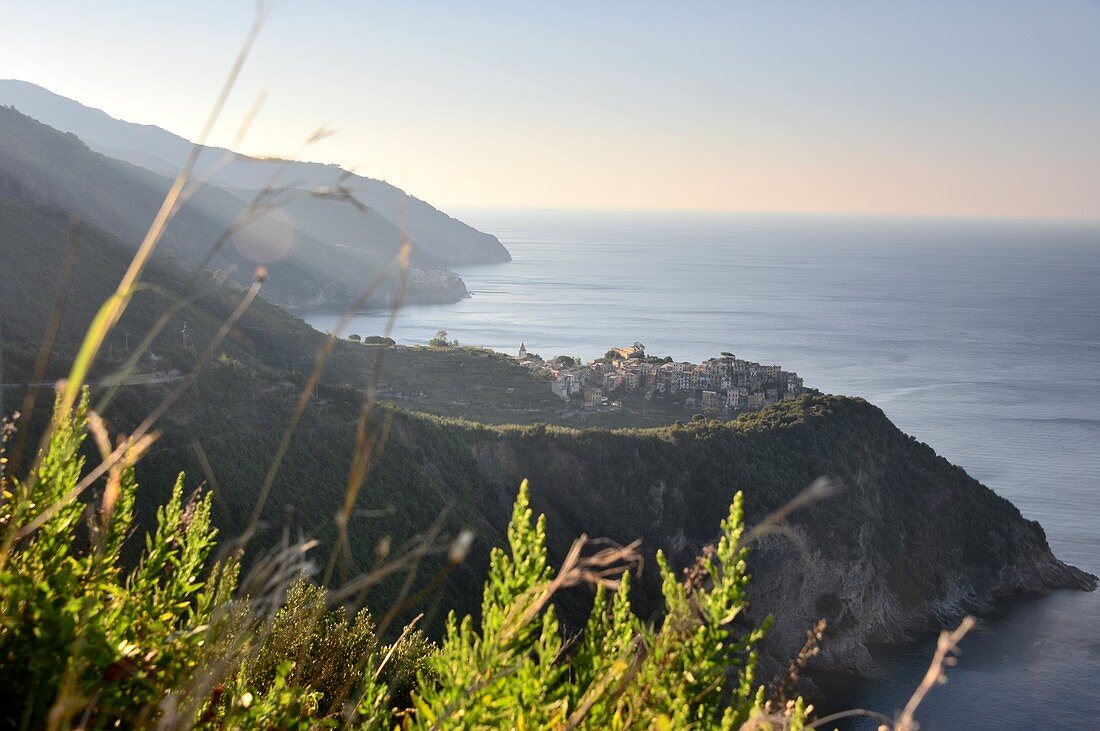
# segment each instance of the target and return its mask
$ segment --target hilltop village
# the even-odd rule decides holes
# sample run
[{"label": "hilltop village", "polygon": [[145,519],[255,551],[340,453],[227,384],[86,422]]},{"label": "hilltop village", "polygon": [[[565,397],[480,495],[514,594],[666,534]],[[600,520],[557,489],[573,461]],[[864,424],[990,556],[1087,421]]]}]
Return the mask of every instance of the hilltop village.
[{"label": "hilltop village", "polygon": [[782,370],[779,365],[766,365],[740,359],[728,352],[699,364],[673,361],[671,357],[662,358],[645,354],[644,344],[636,343],[627,347],[611,349],[601,358],[583,364],[571,356],[560,356],[548,361],[528,352],[522,343],[515,358],[518,362],[543,374],[550,379],[552,392],[565,401],[577,401],[584,411],[614,411],[622,408],[621,396],[642,396],[648,400],[659,399],[680,403],[685,410],[727,415],[742,411],[758,409],[769,404],[793,399],[804,391],[803,379],[795,373]]}]

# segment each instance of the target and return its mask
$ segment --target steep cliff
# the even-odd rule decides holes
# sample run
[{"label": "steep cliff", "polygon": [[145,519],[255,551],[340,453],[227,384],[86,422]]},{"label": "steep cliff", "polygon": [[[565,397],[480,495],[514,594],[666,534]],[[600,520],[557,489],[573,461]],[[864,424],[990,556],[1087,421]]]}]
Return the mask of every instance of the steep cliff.
[{"label": "steep cliff", "polygon": [[[714,422],[667,429],[628,432],[580,431],[542,427],[493,429],[458,427],[478,473],[473,483],[485,504],[507,505],[520,478],[531,480],[534,507],[549,514],[551,539],[560,555],[578,533],[627,541],[641,536],[648,553],[661,547],[680,565],[686,565],[699,549],[714,538],[718,522],[735,490],[744,490],[750,526],[786,503],[821,475],[835,480],[841,492],[796,511],[786,522],[790,532],[772,532],[752,547],[752,617],[775,616],[766,650],[776,664],[794,655],[815,619],[825,617],[830,623],[821,663],[829,668],[864,671],[871,667],[867,643],[899,641],[954,620],[966,612],[984,612],[1013,595],[1064,588],[1094,589],[1097,579],[1054,558],[1040,525],[1024,518],[1012,504],[895,427],[878,408],[860,399],[807,396],[725,424]],[[639,595],[655,600],[656,585],[648,571],[639,585]],[[443,475],[457,467],[441,466]]]}]

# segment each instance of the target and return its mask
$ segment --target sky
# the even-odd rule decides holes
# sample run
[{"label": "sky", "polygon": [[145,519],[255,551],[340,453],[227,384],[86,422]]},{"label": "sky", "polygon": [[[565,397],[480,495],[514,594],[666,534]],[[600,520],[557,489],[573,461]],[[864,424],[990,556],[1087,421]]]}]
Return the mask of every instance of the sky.
[{"label": "sky", "polygon": [[[338,163],[361,174],[388,180],[441,207],[627,208],[1100,219],[1100,0],[995,1],[619,2],[404,2],[280,0],[259,38],[212,143],[228,146],[257,97],[266,99],[240,151]],[[4,3],[0,37],[0,78],[25,79],[126,120],[154,124],[194,139],[252,20],[253,2],[194,0],[188,3],[19,1]],[[304,139],[323,126],[336,134],[303,150]]]}]

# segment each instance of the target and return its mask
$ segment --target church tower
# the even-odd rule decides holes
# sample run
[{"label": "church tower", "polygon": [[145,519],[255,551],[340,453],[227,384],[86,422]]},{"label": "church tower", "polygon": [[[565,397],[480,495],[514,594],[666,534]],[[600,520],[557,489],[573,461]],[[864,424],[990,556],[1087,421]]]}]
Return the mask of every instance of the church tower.
[{"label": "church tower", "polygon": [[518,352],[517,359],[520,360],[524,360],[527,356],[527,351],[524,343],[521,342],[521,345]]}]

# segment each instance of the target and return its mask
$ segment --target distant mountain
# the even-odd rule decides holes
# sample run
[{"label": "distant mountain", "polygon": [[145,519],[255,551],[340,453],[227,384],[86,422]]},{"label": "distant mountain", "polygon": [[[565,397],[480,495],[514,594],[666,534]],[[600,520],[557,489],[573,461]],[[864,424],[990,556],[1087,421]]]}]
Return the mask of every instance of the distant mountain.
[{"label": "distant mountain", "polygon": [[[231,161],[213,173],[212,183],[235,190],[241,198],[250,198],[255,191],[267,185],[276,166],[287,164],[279,183],[307,189],[340,183],[381,218],[403,230],[434,263],[444,267],[510,261],[509,253],[496,237],[479,231],[383,181],[353,175],[335,165],[245,157],[221,148],[207,147],[201,155],[197,169],[203,172],[216,162],[227,158]],[[125,122],[30,83],[16,80],[0,80],[0,105],[8,105],[52,127],[76,135],[93,150],[164,175],[175,175],[191,150],[192,142],[158,127]],[[294,223],[300,231],[331,243],[369,247],[378,243],[389,244],[393,238],[362,226],[361,215],[352,207],[338,207],[323,199],[306,198],[295,204]]]},{"label": "distant mountain", "polygon": [[[78,216],[136,248],[156,212],[172,180],[149,170],[93,152],[77,137],[59,131],[7,107],[0,107],[0,197],[29,205],[59,209]],[[383,278],[373,302],[383,304],[396,286],[398,273],[396,260],[401,234],[385,217],[330,200],[315,200],[316,205],[355,216],[357,230],[374,240],[374,245],[336,242],[315,237],[293,225],[299,203],[292,203],[244,228],[208,265],[226,271],[234,281],[249,283],[257,263],[267,264],[270,276],[263,295],[279,305],[296,308],[320,307],[343,308],[354,302],[377,276]],[[174,256],[189,267],[196,267],[247,206],[241,198],[215,186],[202,186],[179,211],[169,227],[159,248],[160,254]],[[455,302],[468,294],[458,275],[437,266],[431,258],[413,246],[408,301],[430,303]]]}]

